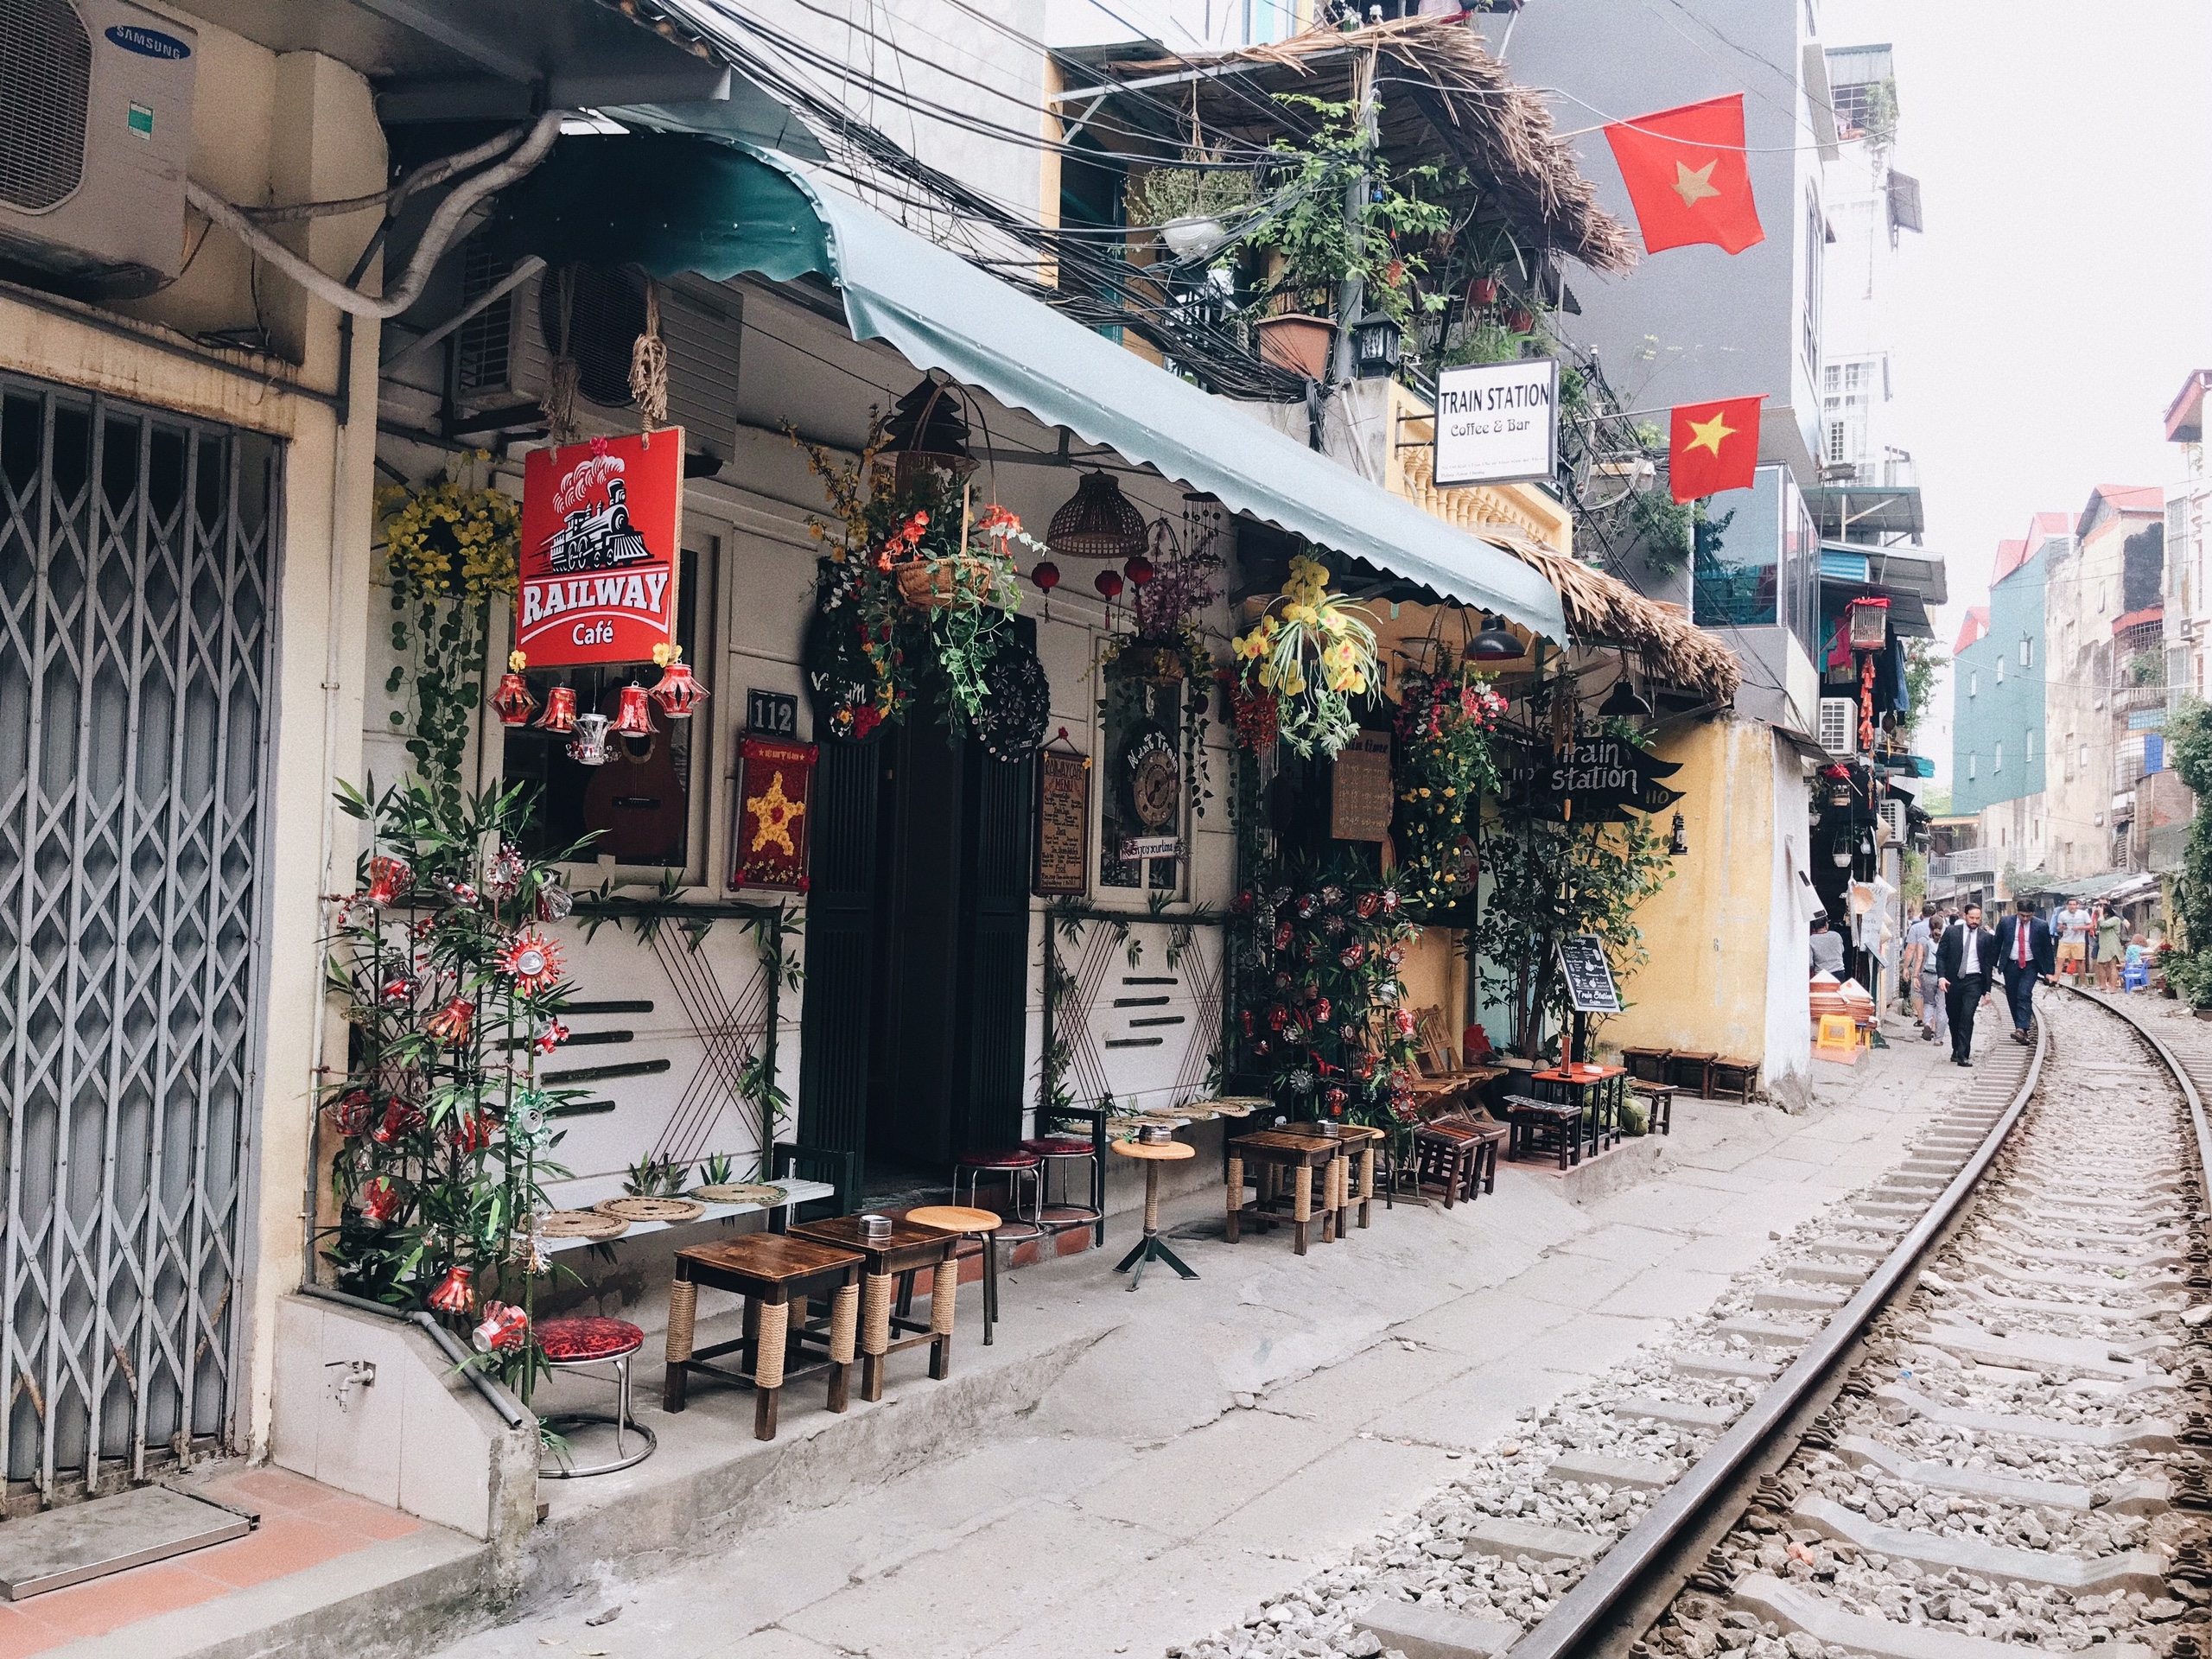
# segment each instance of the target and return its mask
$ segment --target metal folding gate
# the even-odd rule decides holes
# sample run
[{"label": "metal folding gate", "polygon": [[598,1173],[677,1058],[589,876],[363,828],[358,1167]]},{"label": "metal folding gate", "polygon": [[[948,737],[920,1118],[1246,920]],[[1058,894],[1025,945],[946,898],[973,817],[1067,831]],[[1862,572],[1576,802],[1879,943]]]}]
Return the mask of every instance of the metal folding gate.
[{"label": "metal folding gate", "polygon": [[0,1174],[5,1202],[0,1262],[0,1468],[10,1489],[52,1501],[147,1475],[147,1462],[227,1441],[236,1389],[264,880],[262,823],[282,446],[274,440],[20,378],[0,375]]}]

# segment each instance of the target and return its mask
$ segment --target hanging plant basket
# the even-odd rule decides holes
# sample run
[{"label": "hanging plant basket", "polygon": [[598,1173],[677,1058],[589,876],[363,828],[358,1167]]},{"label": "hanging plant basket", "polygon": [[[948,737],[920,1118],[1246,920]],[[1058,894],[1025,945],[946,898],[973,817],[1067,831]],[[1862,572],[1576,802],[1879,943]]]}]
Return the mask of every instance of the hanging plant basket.
[{"label": "hanging plant basket", "polygon": [[958,556],[951,558],[922,561],[898,567],[895,575],[900,595],[910,607],[926,610],[972,609],[981,603],[980,596],[991,584],[991,566],[986,560]]},{"label": "hanging plant basket", "polygon": [[1155,685],[1181,684],[1189,676],[1189,665],[1181,643],[1138,639],[1124,645],[1114,660],[1115,677]]}]

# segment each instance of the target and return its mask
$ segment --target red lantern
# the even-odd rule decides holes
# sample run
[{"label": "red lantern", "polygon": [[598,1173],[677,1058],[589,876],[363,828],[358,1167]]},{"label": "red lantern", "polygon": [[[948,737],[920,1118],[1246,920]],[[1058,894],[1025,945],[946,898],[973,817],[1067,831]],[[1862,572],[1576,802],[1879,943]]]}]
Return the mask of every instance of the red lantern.
[{"label": "red lantern", "polygon": [[613,733],[626,737],[644,737],[655,734],[658,729],[652,721],[648,696],[643,686],[633,683],[623,689],[618,712],[612,727]]},{"label": "red lantern", "polygon": [[473,1024],[474,1005],[468,998],[456,996],[429,1018],[425,1026],[426,1033],[442,1046],[459,1047],[468,1040]]},{"label": "red lantern", "polygon": [[665,666],[662,677],[648,694],[668,720],[689,719],[698,704],[707,699],[709,693],[698,684],[689,665],[675,660]]},{"label": "red lantern", "polygon": [[1032,570],[1031,580],[1039,589],[1048,593],[1059,584],[1061,574],[1057,564],[1048,560],[1040,562]]},{"label": "red lantern", "polygon": [[380,1145],[388,1145],[392,1141],[419,1128],[424,1120],[421,1109],[395,1096],[388,1100],[381,1120],[371,1132],[371,1139]]},{"label": "red lantern", "polygon": [[458,1116],[448,1130],[451,1145],[457,1153],[467,1155],[483,1150],[491,1143],[493,1122],[487,1115],[472,1112]]},{"label": "red lantern", "polygon": [[1466,291],[1467,302],[1477,308],[1486,308],[1495,302],[1497,297],[1499,284],[1495,276],[1477,276],[1469,283]]},{"label": "red lantern", "polygon": [[1133,556],[1125,563],[1124,570],[1129,583],[1141,587],[1149,582],[1154,575],[1154,569],[1148,558],[1141,555]]},{"label": "red lantern", "polygon": [[343,1135],[350,1136],[361,1134],[368,1128],[372,1110],[372,1098],[366,1090],[356,1089],[343,1096],[331,1109],[333,1125]]},{"label": "red lantern", "polygon": [[370,882],[365,894],[372,904],[380,908],[388,907],[411,882],[412,869],[405,861],[395,857],[379,856],[372,858],[369,862]]},{"label": "red lantern", "polygon": [[388,1177],[377,1177],[360,1190],[361,1208],[368,1218],[378,1224],[387,1223],[398,1212],[403,1202],[402,1190]]},{"label": "red lantern", "polygon": [[543,713],[537,723],[538,728],[554,734],[567,734],[574,733],[577,712],[575,689],[568,684],[550,688]]},{"label": "red lantern", "polygon": [[1121,574],[1110,569],[1100,570],[1095,580],[1096,588],[1109,602],[1118,597],[1123,589],[1123,579]]},{"label": "red lantern", "polygon": [[471,1270],[459,1266],[450,1268],[442,1281],[428,1296],[429,1307],[440,1312],[455,1314],[467,1314],[474,1309],[475,1297],[471,1283]]},{"label": "red lantern", "polygon": [[502,676],[490,702],[505,726],[513,728],[524,726],[537,706],[537,701],[521,674],[511,671]]},{"label": "red lantern", "polygon": [[529,1320],[522,1308],[499,1301],[486,1302],[483,1309],[484,1318],[473,1332],[473,1343],[479,1352],[487,1353],[515,1348],[526,1338]]}]

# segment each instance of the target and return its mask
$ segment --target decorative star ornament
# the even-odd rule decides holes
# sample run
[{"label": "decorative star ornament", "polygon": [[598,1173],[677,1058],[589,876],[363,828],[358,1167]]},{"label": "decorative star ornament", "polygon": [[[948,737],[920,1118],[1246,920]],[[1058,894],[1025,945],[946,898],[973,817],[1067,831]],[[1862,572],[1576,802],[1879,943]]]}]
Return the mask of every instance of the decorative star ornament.
[{"label": "decorative star ornament", "polygon": [[1740,429],[1726,426],[1725,414],[1715,414],[1709,421],[1688,423],[1693,436],[1687,449],[1707,448],[1718,458],[1721,443],[1726,437],[1735,435]]},{"label": "decorative star ornament", "polygon": [[791,800],[784,792],[781,770],[773,772],[769,790],[747,802],[759,826],[751,840],[750,849],[757,853],[772,842],[788,856],[796,857],[797,851],[791,832],[791,823],[806,810],[805,802]]},{"label": "decorative star ornament", "polygon": [[1686,207],[1694,207],[1700,200],[1721,196],[1722,192],[1711,182],[1718,161],[1709,161],[1701,168],[1692,170],[1683,162],[1676,161],[1676,177],[1672,188],[1681,198]]}]

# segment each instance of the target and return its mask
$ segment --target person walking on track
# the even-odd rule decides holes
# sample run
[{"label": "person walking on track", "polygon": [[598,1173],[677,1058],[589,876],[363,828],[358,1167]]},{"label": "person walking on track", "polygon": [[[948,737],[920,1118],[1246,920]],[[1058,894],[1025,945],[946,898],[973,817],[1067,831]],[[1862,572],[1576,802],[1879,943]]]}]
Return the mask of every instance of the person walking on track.
[{"label": "person walking on track", "polygon": [[1936,1023],[1934,1015],[1934,950],[1939,907],[1932,901],[1924,901],[1921,916],[1907,929],[1900,976],[1907,989],[1911,1012],[1923,1040],[1936,1040]]},{"label": "person walking on track", "polygon": [[2099,988],[2116,995],[2120,989],[2121,967],[2124,960],[2126,931],[2125,921],[2116,910],[2101,904],[2094,910],[2095,965],[2095,982]]},{"label": "person walking on track", "polygon": [[1968,902],[1961,920],[1945,932],[1937,953],[1938,988],[1946,1000],[1946,1012],[1951,1032],[1953,1064],[1971,1066],[1974,1020],[1980,1005],[1989,999],[1992,968],[1998,959],[1995,938],[1983,927],[1981,906]]},{"label": "person walking on track", "polygon": [[2056,960],[2057,970],[2070,976],[2077,988],[2088,969],[2088,940],[2092,927],[2092,916],[2077,898],[2070,898],[2054,919],[2059,944]]},{"label": "person walking on track", "polygon": [[2024,896],[2015,900],[2014,914],[2001,920],[1996,932],[1996,949],[2012,1015],[2014,1041],[2024,1045],[2031,1043],[2033,989],[2037,982],[2056,983],[2055,944],[2051,927],[2034,913],[2033,899]]}]

